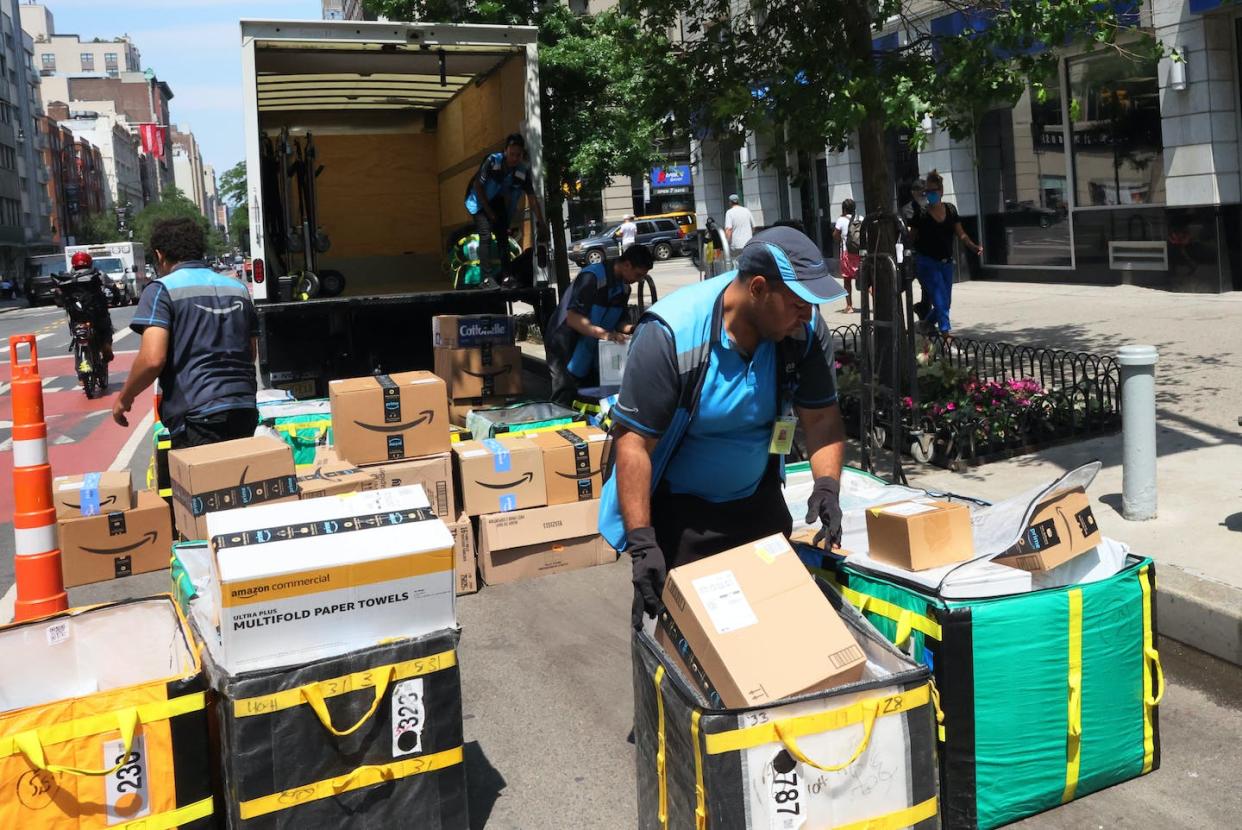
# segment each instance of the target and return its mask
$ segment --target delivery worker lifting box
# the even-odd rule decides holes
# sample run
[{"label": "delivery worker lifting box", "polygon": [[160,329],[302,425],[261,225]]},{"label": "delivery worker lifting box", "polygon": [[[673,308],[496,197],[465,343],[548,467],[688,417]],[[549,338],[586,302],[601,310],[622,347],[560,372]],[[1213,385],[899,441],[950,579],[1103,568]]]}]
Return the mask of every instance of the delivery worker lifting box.
[{"label": "delivery worker lifting box", "polygon": [[614,462],[602,494],[600,528],[611,545],[631,554],[635,592],[633,623],[640,627],[643,611],[656,616],[667,570],[777,532],[789,535],[792,525],[782,492],[783,457],[791,448],[796,419],[802,422],[815,483],[808,507],[807,523],[823,522],[816,542],[838,543],[841,531],[839,492],[845,433],[837,401],[830,334],[816,307],[844,296],[815,244],[795,228],[776,227],[755,235],[737,260],[737,270],[682,289],[646,311],[633,336],[618,401],[614,408]]}]

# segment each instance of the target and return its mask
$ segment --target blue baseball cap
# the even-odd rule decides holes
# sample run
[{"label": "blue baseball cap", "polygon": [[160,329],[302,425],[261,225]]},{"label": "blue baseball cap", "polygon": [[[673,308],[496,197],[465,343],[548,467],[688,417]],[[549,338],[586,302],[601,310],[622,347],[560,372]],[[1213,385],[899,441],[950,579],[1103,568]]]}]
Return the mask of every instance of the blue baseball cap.
[{"label": "blue baseball cap", "polygon": [[845,296],[845,289],[833,278],[822,253],[814,242],[802,232],[790,227],[781,226],[767,229],[756,234],[744,247],[736,262],[738,273],[745,275],[761,275],[768,279],[783,281],[795,294],[808,303],[817,304],[828,303]]}]

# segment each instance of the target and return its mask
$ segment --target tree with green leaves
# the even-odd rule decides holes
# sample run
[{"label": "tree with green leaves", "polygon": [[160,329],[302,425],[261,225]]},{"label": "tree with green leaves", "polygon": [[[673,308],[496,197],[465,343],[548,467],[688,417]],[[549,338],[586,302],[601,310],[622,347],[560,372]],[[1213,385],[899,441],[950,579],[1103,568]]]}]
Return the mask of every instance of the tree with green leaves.
[{"label": "tree with green leaves", "polygon": [[200,223],[208,243],[207,255],[215,255],[223,251],[223,238],[212,226],[193,201],[186,197],[182,191],[173,185],[168,185],[161,193],[160,200],[149,204],[134,217],[132,224],[135,239],[143,243],[149,253],[151,233],[156,222],[166,219],[189,217]]},{"label": "tree with green leaves", "polygon": [[666,33],[645,31],[635,19],[615,9],[591,16],[574,14],[564,3],[533,3],[528,0],[487,0],[462,3],[455,0],[366,0],[367,8],[395,20],[522,25],[538,26],[543,152],[549,219],[553,224],[558,280],[564,288],[569,278],[562,210],[566,192],[573,189],[600,190],[618,175],[638,176],[665,159],[660,143],[666,136],[668,113],[680,98],[679,76]]},{"label": "tree with green leaves", "polygon": [[82,245],[98,244],[118,241],[120,238],[115,215],[107,212],[87,213],[78,220],[76,232],[74,236],[75,244]]},{"label": "tree with green leaves", "polygon": [[250,247],[249,230],[249,211],[247,195],[248,183],[246,161],[241,160],[221,175],[219,181],[219,191],[229,208],[228,229],[232,245],[240,250],[248,252]]}]

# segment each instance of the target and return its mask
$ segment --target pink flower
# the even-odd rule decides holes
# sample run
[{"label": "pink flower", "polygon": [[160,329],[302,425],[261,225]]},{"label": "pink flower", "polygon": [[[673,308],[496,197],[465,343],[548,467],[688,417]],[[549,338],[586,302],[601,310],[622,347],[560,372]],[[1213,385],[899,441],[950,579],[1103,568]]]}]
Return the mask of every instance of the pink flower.
[{"label": "pink flower", "polygon": [[912,397],[907,396],[902,399],[902,403],[903,407],[908,408],[912,408],[913,404]]},{"label": "pink flower", "polygon": [[953,411],[956,409],[956,405],[954,402],[950,402],[946,405],[946,409],[949,411]]}]

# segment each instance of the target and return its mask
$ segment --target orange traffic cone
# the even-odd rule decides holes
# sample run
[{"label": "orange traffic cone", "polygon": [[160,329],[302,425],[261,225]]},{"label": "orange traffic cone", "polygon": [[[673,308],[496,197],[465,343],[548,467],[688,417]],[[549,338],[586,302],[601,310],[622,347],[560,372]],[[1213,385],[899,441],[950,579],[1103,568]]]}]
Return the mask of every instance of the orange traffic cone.
[{"label": "orange traffic cone", "polygon": [[[68,605],[61,567],[61,553],[58,546],[56,516],[52,495],[52,478],[48,458],[41,378],[38,371],[36,339],[32,334],[9,337],[11,372],[13,480],[14,496],[15,571],[17,594],[15,606],[15,621],[23,621],[66,610]],[[29,349],[29,362],[19,364],[18,347],[24,343]]]}]

